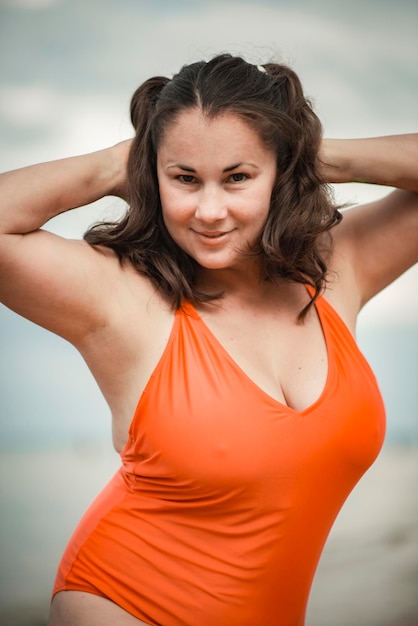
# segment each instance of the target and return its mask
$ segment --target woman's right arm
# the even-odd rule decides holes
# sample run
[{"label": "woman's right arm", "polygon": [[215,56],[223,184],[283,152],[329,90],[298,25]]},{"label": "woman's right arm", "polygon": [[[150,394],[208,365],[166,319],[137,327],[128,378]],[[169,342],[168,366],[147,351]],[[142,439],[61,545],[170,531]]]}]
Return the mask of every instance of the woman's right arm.
[{"label": "woman's right arm", "polygon": [[123,196],[124,185],[126,178],[126,166],[130,145],[130,140],[109,148],[85,155],[35,165],[2,174],[0,178],[0,299],[5,305],[27,318],[64,337],[75,344],[80,344],[84,335],[105,324],[109,306],[108,291],[105,272],[115,264],[109,264],[109,256],[82,241],[67,240],[40,229],[49,219],[72,208],[83,206],[108,195]]}]

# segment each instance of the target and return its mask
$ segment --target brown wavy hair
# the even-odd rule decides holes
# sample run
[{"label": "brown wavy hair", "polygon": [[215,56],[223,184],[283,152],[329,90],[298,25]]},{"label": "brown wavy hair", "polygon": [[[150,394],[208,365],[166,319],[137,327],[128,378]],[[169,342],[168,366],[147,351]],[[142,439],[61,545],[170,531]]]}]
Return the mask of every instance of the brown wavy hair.
[{"label": "brown wavy hair", "polygon": [[156,166],[157,152],[169,125],[185,109],[198,108],[207,116],[213,118],[224,113],[233,113],[248,123],[258,134],[264,143],[277,157],[277,176],[272,192],[269,214],[255,249],[250,252],[263,260],[266,279],[272,281],[282,279],[310,285],[312,289],[312,299],[299,315],[300,320],[324,288],[327,274],[326,255],[331,246],[331,237],[323,237],[342,218],[332,201],[328,186],[321,180],[317,168],[317,157],[322,134],[321,124],[305,96],[299,79],[293,70],[283,64],[273,63],[257,66],[249,63],[240,57],[222,53],[208,62],[198,62],[184,66],[173,78],[153,77],[143,83],[134,93],[131,102],[131,119],[135,132],[128,163],[128,209],[120,221],[99,223],[89,229],[83,238],[91,244],[101,244],[113,249],[121,261],[129,260],[138,271],[147,276],[175,307],[180,307],[185,298],[194,304],[212,300],[221,296],[202,292],[196,285],[197,263],[172,240],[163,221]]}]

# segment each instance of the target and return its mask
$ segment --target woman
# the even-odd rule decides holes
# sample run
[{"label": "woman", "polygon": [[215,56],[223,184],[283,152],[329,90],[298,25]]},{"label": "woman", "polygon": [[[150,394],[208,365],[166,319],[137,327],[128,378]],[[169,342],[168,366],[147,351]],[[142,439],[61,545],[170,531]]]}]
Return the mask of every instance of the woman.
[{"label": "woman", "polygon": [[[302,626],[310,587],[325,539],[347,495],[378,453],[384,437],[384,412],[376,381],[354,341],[356,317],[364,304],[417,260],[417,135],[358,140],[322,140],[320,123],[304,97],[298,77],[282,64],[252,65],[239,58],[224,55],[185,67],[171,80],[157,77],[145,82],[132,97],[131,110],[136,138],[95,153],[4,173],[1,182],[1,291],[4,304],[73,343],[87,362],[112,411],[114,447],[121,453],[122,467],[90,507],[63,554],[54,589],[49,626],[125,626],[143,624],[167,626]],[[118,195],[128,200],[129,208],[120,223],[97,225],[86,234],[85,241],[68,241],[40,229],[54,215],[108,195]],[[326,182],[372,182],[400,188],[381,200],[346,211],[342,220],[330,197]]]}]

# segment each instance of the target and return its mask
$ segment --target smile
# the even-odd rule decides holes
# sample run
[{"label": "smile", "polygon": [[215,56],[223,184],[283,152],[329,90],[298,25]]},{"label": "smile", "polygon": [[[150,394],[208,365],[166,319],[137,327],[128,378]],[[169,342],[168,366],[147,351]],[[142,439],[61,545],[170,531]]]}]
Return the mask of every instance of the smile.
[{"label": "smile", "polygon": [[192,232],[200,243],[206,246],[215,246],[224,242],[228,237],[233,230],[221,231],[206,231],[194,230],[192,227]]},{"label": "smile", "polygon": [[220,243],[233,231],[218,231],[214,232],[208,231],[197,231],[192,229],[194,234],[202,241],[208,244],[215,244]]},{"label": "smile", "polygon": [[200,235],[204,237],[211,238],[217,238],[221,237],[227,233],[213,233],[215,234],[209,233],[197,233]]},{"label": "smile", "polygon": [[199,236],[206,238],[213,239],[219,238],[229,234],[232,231],[199,231],[192,229],[194,233],[198,235]]}]

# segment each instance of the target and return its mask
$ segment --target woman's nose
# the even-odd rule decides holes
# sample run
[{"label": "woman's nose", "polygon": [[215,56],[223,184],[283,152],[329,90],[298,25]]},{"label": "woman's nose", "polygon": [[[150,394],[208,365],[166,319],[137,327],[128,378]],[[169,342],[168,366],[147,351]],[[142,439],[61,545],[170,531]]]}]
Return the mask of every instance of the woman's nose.
[{"label": "woman's nose", "polygon": [[222,189],[219,189],[214,186],[206,186],[199,191],[195,211],[195,217],[200,220],[206,222],[214,222],[223,219],[227,216],[227,207],[225,201],[225,197]]}]

